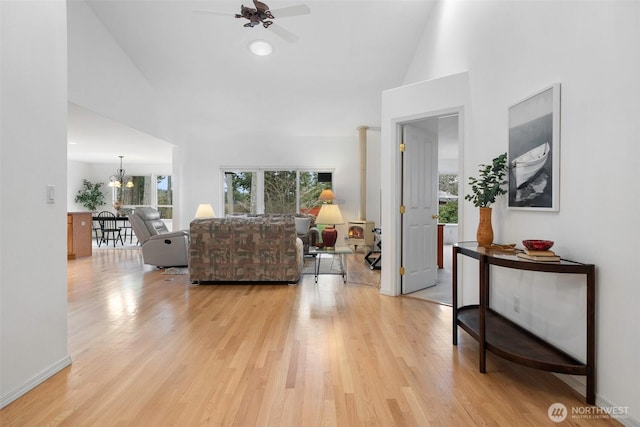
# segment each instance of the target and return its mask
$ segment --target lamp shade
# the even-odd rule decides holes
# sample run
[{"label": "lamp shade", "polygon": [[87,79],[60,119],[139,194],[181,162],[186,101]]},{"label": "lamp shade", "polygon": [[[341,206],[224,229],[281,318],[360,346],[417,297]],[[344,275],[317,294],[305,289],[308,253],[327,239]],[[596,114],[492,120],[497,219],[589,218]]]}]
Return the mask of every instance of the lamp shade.
[{"label": "lamp shade", "polygon": [[335,195],[331,189],[324,189],[321,193],[319,197],[319,200],[324,201],[331,203],[331,201],[336,199]]},{"label": "lamp shade", "polygon": [[334,226],[337,224],[343,224],[344,222],[339,209],[338,205],[332,204],[323,204],[321,207],[316,220],[317,224],[329,225],[323,229],[321,234],[323,242],[327,248],[334,248],[337,240],[337,231]]},{"label": "lamp shade", "polygon": [[216,216],[211,204],[199,204],[195,216],[195,218],[213,218]]},{"label": "lamp shade", "polygon": [[326,204],[321,206],[320,210],[316,219],[317,224],[333,225],[340,224],[344,224],[344,221],[341,215],[338,205],[332,204]]}]

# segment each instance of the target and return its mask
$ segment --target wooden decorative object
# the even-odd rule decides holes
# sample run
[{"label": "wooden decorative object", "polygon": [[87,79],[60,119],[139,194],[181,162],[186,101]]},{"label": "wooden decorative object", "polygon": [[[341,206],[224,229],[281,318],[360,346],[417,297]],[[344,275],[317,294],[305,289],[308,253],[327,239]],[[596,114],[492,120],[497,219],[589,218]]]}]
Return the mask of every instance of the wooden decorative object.
[{"label": "wooden decorative object", "polygon": [[492,215],[492,208],[486,207],[480,207],[479,210],[480,216],[479,223],[477,231],[477,241],[480,246],[486,247],[490,247],[493,242]]}]

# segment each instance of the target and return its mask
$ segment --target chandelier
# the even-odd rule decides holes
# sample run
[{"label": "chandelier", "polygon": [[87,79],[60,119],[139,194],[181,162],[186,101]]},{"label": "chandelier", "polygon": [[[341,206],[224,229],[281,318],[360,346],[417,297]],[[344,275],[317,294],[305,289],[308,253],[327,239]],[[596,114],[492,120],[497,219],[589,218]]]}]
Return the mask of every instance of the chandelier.
[{"label": "chandelier", "polygon": [[135,187],[131,177],[125,180],[125,171],[122,166],[122,160],[124,156],[120,155],[120,168],[117,170],[115,175],[110,176],[110,181],[108,185],[110,187],[122,188],[123,184],[126,180],[125,188],[130,188]]}]

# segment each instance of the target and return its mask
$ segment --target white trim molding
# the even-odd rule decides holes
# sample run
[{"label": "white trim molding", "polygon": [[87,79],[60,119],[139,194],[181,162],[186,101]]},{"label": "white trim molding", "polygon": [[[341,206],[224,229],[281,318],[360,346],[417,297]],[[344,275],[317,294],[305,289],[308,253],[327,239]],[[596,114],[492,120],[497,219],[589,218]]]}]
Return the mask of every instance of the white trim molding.
[{"label": "white trim molding", "polygon": [[42,371],[20,386],[6,394],[0,397],[0,409],[1,409],[8,405],[59,372],[71,365],[72,361],[71,357],[69,355]]}]

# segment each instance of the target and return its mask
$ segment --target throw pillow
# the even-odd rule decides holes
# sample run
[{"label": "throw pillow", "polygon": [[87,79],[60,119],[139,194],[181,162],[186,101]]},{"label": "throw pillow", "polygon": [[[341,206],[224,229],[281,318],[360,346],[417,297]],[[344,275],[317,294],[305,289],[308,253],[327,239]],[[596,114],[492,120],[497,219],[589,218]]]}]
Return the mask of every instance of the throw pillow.
[{"label": "throw pillow", "polygon": [[299,235],[305,235],[308,231],[310,227],[311,219],[310,217],[297,217],[293,219],[295,220],[296,232]]}]

